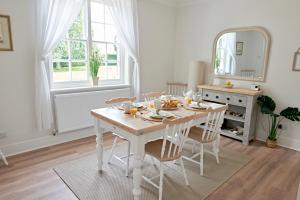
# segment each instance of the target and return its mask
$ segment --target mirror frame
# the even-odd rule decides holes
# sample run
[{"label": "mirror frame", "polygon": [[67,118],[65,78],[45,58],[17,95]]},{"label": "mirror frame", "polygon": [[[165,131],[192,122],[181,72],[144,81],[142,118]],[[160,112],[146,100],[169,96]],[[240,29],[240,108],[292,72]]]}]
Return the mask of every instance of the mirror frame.
[{"label": "mirror frame", "polygon": [[217,78],[226,79],[241,80],[248,81],[252,81],[265,82],[268,64],[269,62],[269,58],[271,42],[271,37],[269,33],[265,28],[257,26],[250,26],[248,27],[230,28],[222,31],[215,37],[213,45],[212,63],[213,71],[215,70],[215,66],[216,50],[217,42],[222,35],[227,33],[234,32],[238,32],[255,31],[260,32],[264,37],[266,41],[266,45],[264,51],[264,59],[262,67],[262,74],[261,78],[252,78],[239,76],[231,75],[218,75],[214,73],[215,77]]}]

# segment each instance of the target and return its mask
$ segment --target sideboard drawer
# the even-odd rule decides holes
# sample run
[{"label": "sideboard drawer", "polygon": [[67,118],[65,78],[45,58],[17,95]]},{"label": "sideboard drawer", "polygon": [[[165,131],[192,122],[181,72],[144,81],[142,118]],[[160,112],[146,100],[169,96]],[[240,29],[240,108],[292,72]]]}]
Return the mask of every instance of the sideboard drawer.
[{"label": "sideboard drawer", "polygon": [[234,105],[243,106],[245,107],[247,104],[247,97],[245,96],[235,95],[233,101],[233,103]]},{"label": "sideboard drawer", "polygon": [[205,90],[203,93],[203,99],[206,100],[218,102],[223,102],[223,93],[209,91]]}]

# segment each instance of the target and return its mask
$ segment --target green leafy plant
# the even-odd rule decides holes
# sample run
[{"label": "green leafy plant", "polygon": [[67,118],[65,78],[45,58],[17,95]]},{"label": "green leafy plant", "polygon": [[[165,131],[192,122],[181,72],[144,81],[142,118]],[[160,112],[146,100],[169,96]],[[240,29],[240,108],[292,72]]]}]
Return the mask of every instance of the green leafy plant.
[{"label": "green leafy plant", "polygon": [[287,119],[293,121],[300,121],[300,113],[298,108],[289,107],[281,111],[279,114],[275,113],[276,105],[276,104],[271,97],[262,95],[263,96],[258,97],[257,102],[258,103],[260,107],[260,111],[264,114],[268,115],[268,119],[269,125],[268,129],[269,132],[268,139],[273,140],[277,140],[278,134],[278,128],[283,119]]},{"label": "green leafy plant", "polygon": [[90,73],[92,77],[93,78],[99,77],[98,76],[98,71],[101,65],[103,65],[103,54],[102,56],[99,50],[100,49],[94,48],[93,48],[91,53],[90,56],[89,63],[90,69]]}]

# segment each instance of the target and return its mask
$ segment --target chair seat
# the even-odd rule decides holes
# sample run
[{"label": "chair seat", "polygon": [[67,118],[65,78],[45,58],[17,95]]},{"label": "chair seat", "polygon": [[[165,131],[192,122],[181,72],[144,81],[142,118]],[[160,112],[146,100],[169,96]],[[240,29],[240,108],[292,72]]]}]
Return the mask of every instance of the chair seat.
[{"label": "chair seat", "polygon": [[201,143],[210,143],[216,140],[218,138],[215,136],[211,138],[209,138],[205,137],[203,140],[203,137],[204,129],[203,129],[199,127],[194,127],[196,126],[192,127],[191,126],[190,131],[188,135],[188,138],[195,140]]},{"label": "chair seat", "polygon": [[[164,139],[160,139],[146,143],[145,148],[145,153],[154,157],[160,161],[164,162],[165,161],[171,161],[179,159],[181,155],[181,153],[176,153],[174,156],[172,155],[174,150],[175,145],[172,142],[172,148],[171,153],[169,158],[168,156],[168,152],[165,152],[164,156],[161,159],[161,152],[163,144]],[[166,143],[165,149],[168,150],[171,143],[171,142],[167,140]]]}]

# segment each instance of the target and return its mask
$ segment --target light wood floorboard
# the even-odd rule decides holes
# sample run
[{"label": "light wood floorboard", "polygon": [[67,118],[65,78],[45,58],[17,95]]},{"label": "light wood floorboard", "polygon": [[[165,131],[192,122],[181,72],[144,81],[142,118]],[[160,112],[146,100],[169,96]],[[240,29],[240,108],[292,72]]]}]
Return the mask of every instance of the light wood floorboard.
[{"label": "light wood floorboard", "polygon": [[[249,163],[233,176],[229,180],[210,195],[206,200],[245,200],[249,199],[258,200],[295,200],[300,180],[300,152],[280,147],[273,149],[266,148],[262,142],[255,141],[248,146],[244,146],[239,142],[228,138],[222,137],[221,147],[249,155],[254,158]],[[52,169],[55,165],[78,158],[95,151],[95,136],[50,147],[14,156],[8,158],[9,166],[5,166],[1,161],[0,168],[0,200],[31,200],[35,199],[46,200],[72,200],[77,198],[74,195],[56,174]],[[105,146],[111,145],[113,138],[109,133],[104,136],[104,142]]]}]

